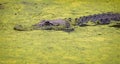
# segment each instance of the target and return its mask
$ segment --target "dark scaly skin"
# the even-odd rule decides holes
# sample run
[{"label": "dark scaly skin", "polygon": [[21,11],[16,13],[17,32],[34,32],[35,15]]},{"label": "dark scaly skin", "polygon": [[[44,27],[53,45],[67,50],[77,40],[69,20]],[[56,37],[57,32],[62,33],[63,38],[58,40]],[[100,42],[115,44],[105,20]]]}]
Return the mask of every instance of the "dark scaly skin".
[{"label": "dark scaly skin", "polygon": [[88,23],[88,21],[90,21],[96,24],[109,24],[111,20],[112,22],[112,20],[115,21],[120,21],[120,14],[119,13],[115,13],[109,12],[108,13],[96,14],[87,16],[79,17],[81,18],[77,18],[74,20],[78,23],[75,23],[80,26]]}]

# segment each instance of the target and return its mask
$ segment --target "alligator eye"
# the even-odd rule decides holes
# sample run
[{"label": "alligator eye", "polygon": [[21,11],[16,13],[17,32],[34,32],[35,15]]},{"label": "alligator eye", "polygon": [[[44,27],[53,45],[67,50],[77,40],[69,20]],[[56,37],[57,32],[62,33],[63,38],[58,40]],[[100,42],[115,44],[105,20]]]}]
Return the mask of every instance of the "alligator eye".
[{"label": "alligator eye", "polygon": [[48,25],[50,25],[50,23],[51,22],[47,21],[43,24]]},{"label": "alligator eye", "polygon": [[51,22],[47,21],[46,20],[45,24],[49,24]]},{"label": "alligator eye", "polygon": [[44,22],[47,23],[51,23],[48,21]]}]

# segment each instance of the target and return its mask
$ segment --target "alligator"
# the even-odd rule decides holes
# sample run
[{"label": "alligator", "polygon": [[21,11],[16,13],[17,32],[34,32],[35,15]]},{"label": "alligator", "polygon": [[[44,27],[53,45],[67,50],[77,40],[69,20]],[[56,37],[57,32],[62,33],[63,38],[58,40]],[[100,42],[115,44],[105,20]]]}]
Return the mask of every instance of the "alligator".
[{"label": "alligator", "polygon": [[[111,21],[120,21],[120,14],[118,13],[106,12],[108,13],[96,14],[92,15],[84,16],[77,18],[74,19],[70,18],[61,19],[49,20],[42,20],[39,22],[31,26],[30,28],[26,28],[21,25],[16,25],[14,28],[14,30],[22,31],[35,30],[60,30],[68,32],[71,32],[75,30],[73,29],[75,28],[71,27],[76,25],[79,26],[86,26],[88,22],[92,22],[96,24],[94,25],[103,25],[110,24]],[[73,22],[76,22],[74,24],[70,24]]]}]

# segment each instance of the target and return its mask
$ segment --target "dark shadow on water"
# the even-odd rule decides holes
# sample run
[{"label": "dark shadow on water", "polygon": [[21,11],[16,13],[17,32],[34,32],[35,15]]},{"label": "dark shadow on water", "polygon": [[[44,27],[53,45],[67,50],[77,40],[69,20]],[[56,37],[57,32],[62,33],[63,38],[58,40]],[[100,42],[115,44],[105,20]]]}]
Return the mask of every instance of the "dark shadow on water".
[{"label": "dark shadow on water", "polygon": [[78,25],[81,27],[92,26],[90,25],[84,24],[82,25]]},{"label": "dark shadow on water", "polygon": [[104,25],[109,25],[107,24],[99,24],[89,25],[86,24],[82,25],[78,25],[81,27],[93,26],[97,26]]},{"label": "dark shadow on water", "polygon": [[120,28],[120,24],[115,25],[110,26],[108,27]]}]

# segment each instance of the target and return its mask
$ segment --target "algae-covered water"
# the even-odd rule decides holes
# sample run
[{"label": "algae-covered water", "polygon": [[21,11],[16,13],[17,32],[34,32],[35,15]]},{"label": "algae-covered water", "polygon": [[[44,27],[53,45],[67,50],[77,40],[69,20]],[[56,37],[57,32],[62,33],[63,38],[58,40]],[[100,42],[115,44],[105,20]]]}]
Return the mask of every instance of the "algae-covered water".
[{"label": "algae-covered water", "polygon": [[81,27],[75,26],[75,31],[68,33],[61,31],[47,30],[43,30],[23,31],[17,31],[13,30],[13,28],[16,24],[20,24],[28,26],[30,26],[34,24],[40,22],[38,21],[46,19],[71,18],[75,19],[74,18],[86,15],[90,15],[108,12],[116,12],[120,13],[120,1],[118,0],[0,0],[0,64],[120,64],[120,28],[113,27],[109,27],[116,24],[114,21],[109,25],[103,25],[91,26]]}]

